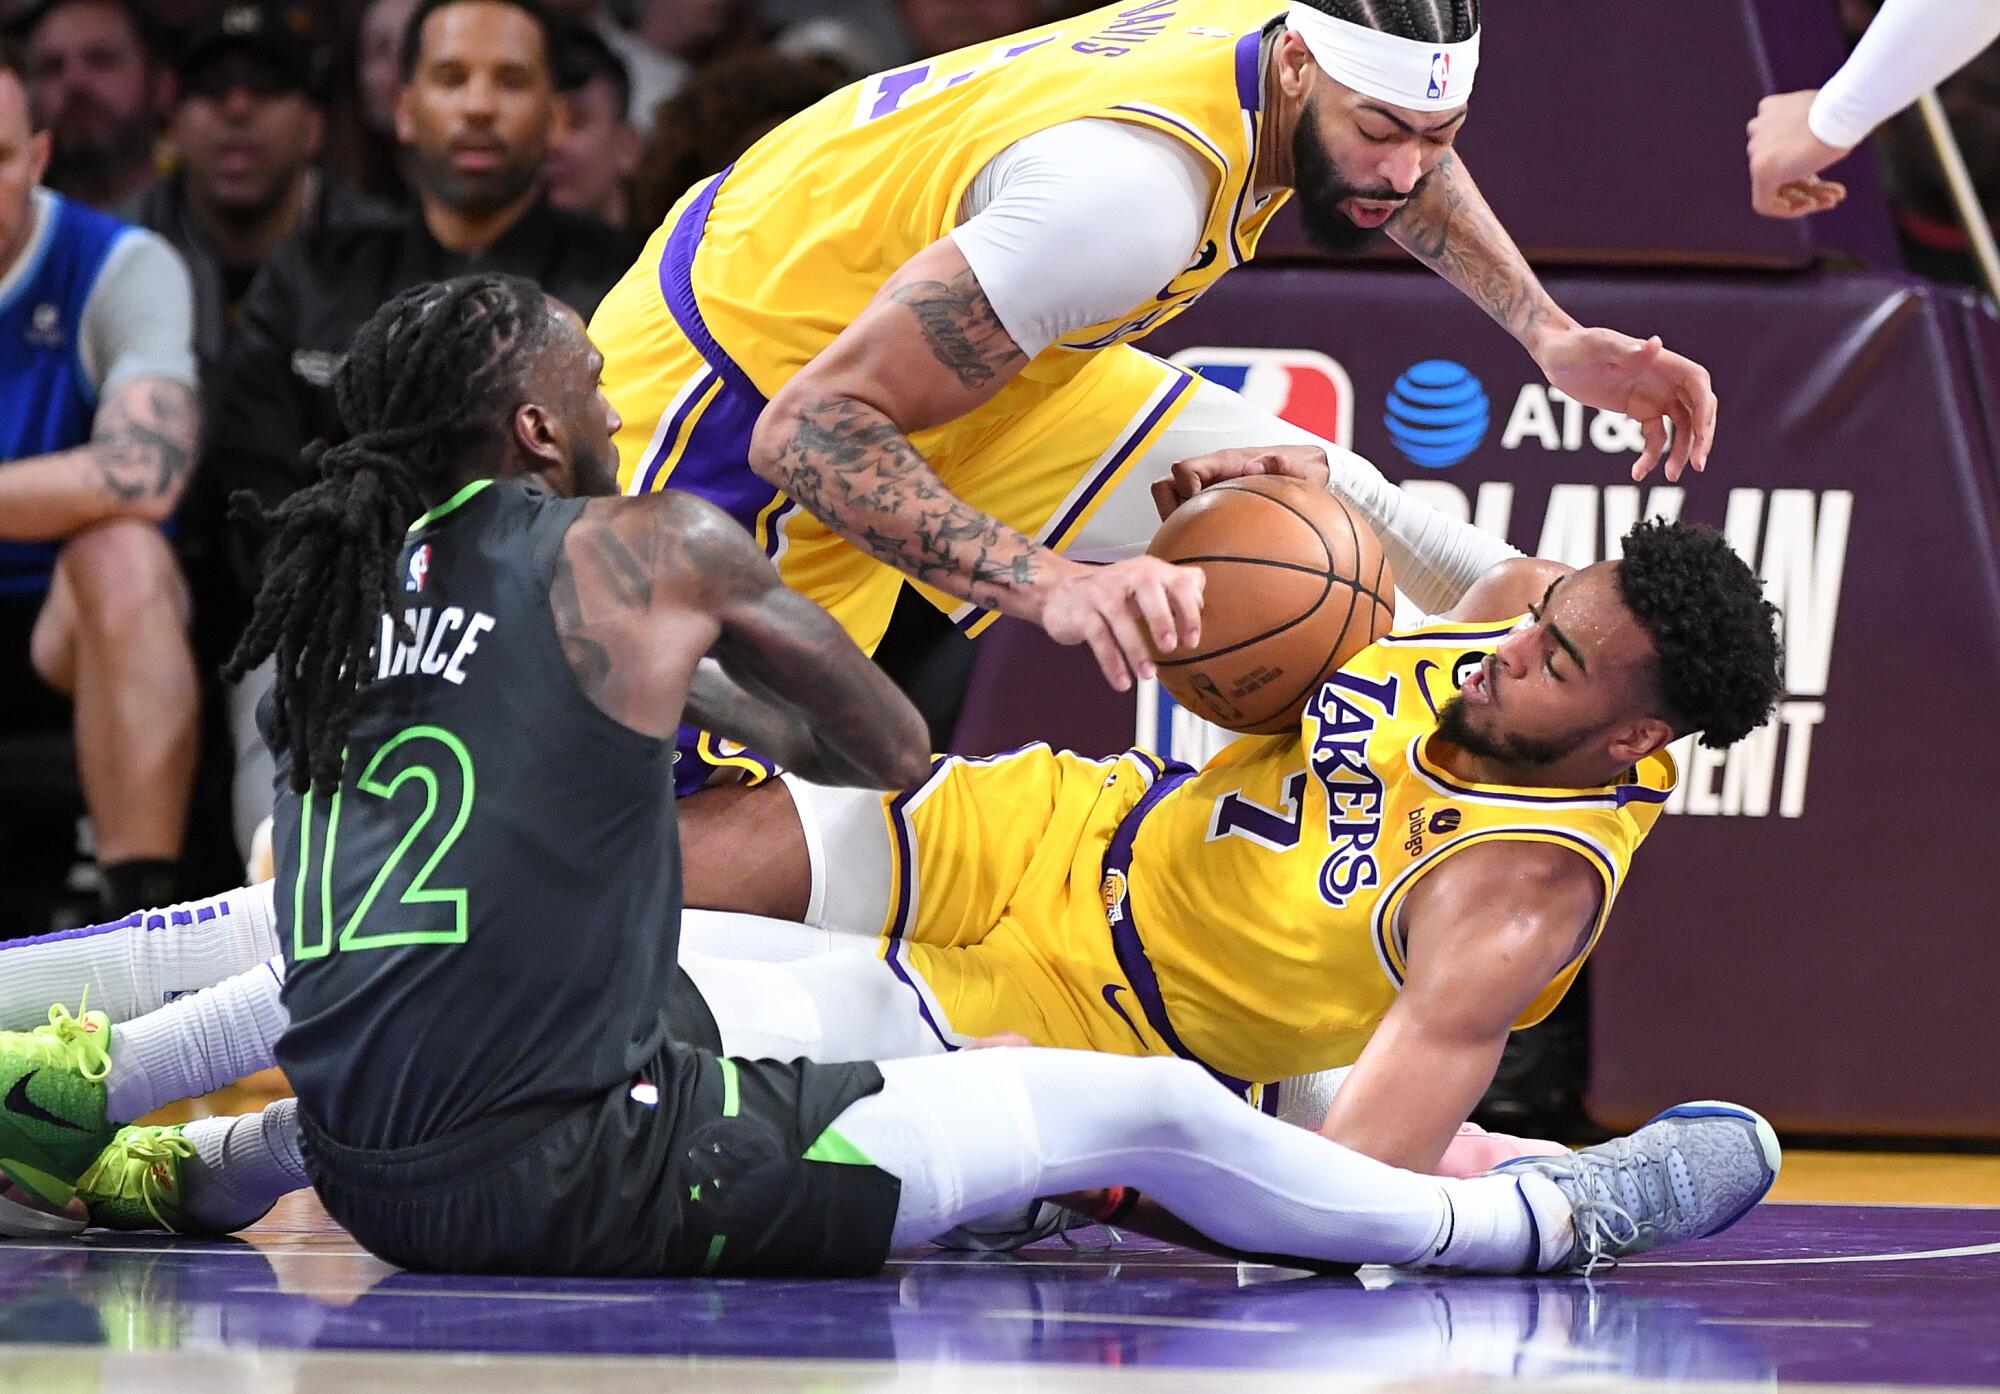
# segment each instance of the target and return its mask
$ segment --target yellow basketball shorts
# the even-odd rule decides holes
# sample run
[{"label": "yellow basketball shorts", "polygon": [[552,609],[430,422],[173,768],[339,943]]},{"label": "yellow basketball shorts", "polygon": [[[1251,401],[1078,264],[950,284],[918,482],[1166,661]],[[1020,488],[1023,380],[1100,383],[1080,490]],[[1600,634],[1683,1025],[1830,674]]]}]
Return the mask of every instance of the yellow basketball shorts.
[{"label": "yellow basketball shorts", "polygon": [[824,928],[873,934],[878,952],[915,996],[928,1027],[950,1048],[998,1032],[1018,1032],[1037,1045],[1135,1055],[1172,1053],[1148,1023],[1115,951],[1103,893],[1105,855],[1118,828],[1162,773],[1162,762],[1138,750],[1110,760],[1089,759],[1040,744],[992,758],[939,757],[928,780],[902,793],[879,795],[823,788],[787,776],[814,857],[811,922]]}]

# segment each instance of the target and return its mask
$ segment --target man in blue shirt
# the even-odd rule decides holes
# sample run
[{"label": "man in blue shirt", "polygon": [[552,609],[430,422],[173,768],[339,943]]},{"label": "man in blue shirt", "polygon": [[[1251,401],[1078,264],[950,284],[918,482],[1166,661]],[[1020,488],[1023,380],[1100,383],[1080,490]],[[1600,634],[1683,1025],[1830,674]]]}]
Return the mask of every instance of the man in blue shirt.
[{"label": "man in blue shirt", "polygon": [[93,821],[106,911],[114,915],[172,898],[196,757],[197,693],[186,589],[161,524],[172,514],[192,467],[198,427],[190,281],[181,260],[162,239],[38,187],[50,157],[50,134],[32,129],[19,61],[0,52],[0,687],[9,728],[73,723],[82,786]]}]

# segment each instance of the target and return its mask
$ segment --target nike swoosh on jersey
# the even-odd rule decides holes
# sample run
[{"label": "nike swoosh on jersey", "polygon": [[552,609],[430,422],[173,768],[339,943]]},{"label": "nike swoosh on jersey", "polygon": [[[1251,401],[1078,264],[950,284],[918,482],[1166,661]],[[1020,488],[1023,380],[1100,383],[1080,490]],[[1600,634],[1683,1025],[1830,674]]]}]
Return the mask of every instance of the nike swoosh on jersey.
[{"label": "nike swoosh on jersey", "polygon": [[39,1075],[40,1070],[32,1070],[17,1079],[0,1105],[15,1115],[52,1126],[74,1131],[87,1132],[88,1128],[53,1114],[35,1102],[28,1092],[28,1083]]},{"label": "nike swoosh on jersey", "polygon": [[1107,1004],[1125,1023],[1132,1032],[1136,1041],[1144,1048],[1146,1044],[1145,1039],[1117,999],[1117,993],[1131,990],[1123,984],[1106,984],[1102,989],[1102,995]]}]

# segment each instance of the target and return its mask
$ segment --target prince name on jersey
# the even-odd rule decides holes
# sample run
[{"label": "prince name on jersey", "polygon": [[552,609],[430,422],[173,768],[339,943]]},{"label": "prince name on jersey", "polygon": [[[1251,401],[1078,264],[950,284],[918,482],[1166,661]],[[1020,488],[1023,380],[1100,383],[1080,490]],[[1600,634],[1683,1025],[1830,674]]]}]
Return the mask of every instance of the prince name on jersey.
[{"label": "prince name on jersey", "polygon": [[[467,678],[465,663],[478,649],[481,636],[497,627],[493,615],[455,605],[406,607],[398,618],[387,612],[382,616],[375,652],[376,680],[415,674],[442,678],[455,685],[463,685]],[[422,593],[429,578],[432,544],[424,543],[413,550],[407,564],[404,591]]]}]

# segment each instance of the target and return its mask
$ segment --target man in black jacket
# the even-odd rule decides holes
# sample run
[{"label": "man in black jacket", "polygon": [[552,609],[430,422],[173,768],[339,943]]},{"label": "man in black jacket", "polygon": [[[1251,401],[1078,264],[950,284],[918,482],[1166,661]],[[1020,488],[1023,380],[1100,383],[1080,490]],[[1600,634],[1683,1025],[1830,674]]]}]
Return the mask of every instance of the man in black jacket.
[{"label": "man in black jacket", "polygon": [[[409,148],[417,208],[328,218],[281,245],[250,287],[219,380],[207,386],[209,430],[201,467],[220,490],[250,489],[269,507],[312,481],[300,453],[313,439],[340,434],[330,382],[355,332],[387,298],[410,286],[479,269],[524,276],[586,316],[631,263],[637,248],[626,236],[591,218],[550,206],[539,183],[562,70],[559,31],[536,0],[423,0],[405,33],[397,122],[399,139]],[[238,757],[235,821],[241,842],[270,809],[271,777],[253,715],[269,676],[255,673],[231,694],[231,726]],[[228,626],[233,634],[257,578],[255,537],[231,537],[239,611]]]},{"label": "man in black jacket", "polygon": [[169,130],[179,164],[113,211],[164,236],[188,263],[196,295],[196,352],[205,382],[219,374],[233,325],[256,274],[279,245],[298,231],[353,218],[370,207],[359,193],[315,167],[324,134],[322,63],[300,18],[310,19],[303,0],[243,0],[207,16],[183,41],[175,58],[180,95]]}]

